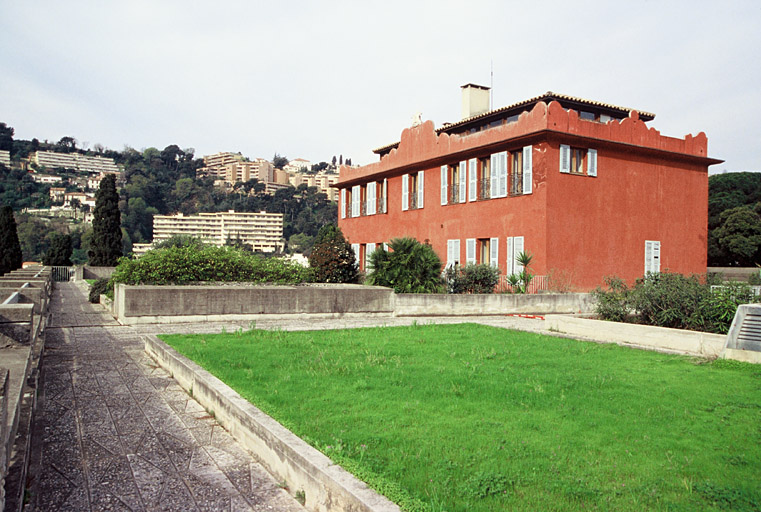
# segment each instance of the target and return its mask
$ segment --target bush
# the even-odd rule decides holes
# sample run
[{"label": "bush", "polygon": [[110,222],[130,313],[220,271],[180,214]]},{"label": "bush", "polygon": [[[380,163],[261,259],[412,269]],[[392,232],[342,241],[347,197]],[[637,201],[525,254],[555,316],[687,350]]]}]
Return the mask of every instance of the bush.
[{"label": "bush", "polygon": [[447,292],[453,294],[458,294],[469,293],[474,294],[493,293],[496,286],[499,280],[499,268],[486,264],[468,264],[462,267],[458,266],[448,267],[445,271],[445,278],[447,285]]},{"label": "bush", "polygon": [[444,288],[441,273],[442,262],[431,246],[423,244],[412,238],[400,238],[392,240],[389,244],[391,252],[382,247],[377,248],[369,257],[367,283],[373,285],[389,287],[398,293],[441,293]]},{"label": "bush", "polygon": [[105,278],[99,278],[91,285],[89,293],[89,302],[96,304],[100,302],[100,294],[107,294],[110,288],[109,285],[109,279]]},{"label": "bush", "polygon": [[739,304],[753,303],[759,301],[746,283],[734,283],[722,284],[712,290],[712,278],[693,275],[689,276],[666,272],[649,274],[637,280],[634,287],[629,289],[624,281],[616,277],[606,277],[607,290],[597,289],[593,292],[596,302],[596,312],[603,320],[626,321],[630,315],[634,316],[637,322],[647,325],[694,330],[723,334],[727,333]]},{"label": "bush", "polygon": [[282,284],[293,284],[312,281],[312,274],[311,270],[296,263],[274,258],[264,258],[259,255],[228,247],[205,246],[200,248],[192,247],[173,247],[149,251],[138,260],[121,259],[112,276],[114,283],[163,285],[168,284],[185,284],[199,282],[242,282]]},{"label": "bush", "polygon": [[317,282],[334,283],[356,283],[359,279],[359,271],[354,252],[339,228],[331,223],[320,229],[309,257],[309,263],[314,272],[314,277]]},{"label": "bush", "polygon": [[201,250],[202,248],[209,246],[199,238],[187,235],[175,235],[154,245],[152,249],[163,249],[175,247],[189,247]]}]

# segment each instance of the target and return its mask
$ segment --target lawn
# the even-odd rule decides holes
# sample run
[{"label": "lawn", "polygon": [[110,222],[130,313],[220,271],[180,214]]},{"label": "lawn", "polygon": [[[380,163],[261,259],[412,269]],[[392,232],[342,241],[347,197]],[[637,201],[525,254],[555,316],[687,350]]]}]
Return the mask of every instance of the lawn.
[{"label": "lawn", "polygon": [[489,511],[514,510],[761,510],[761,367],[723,360],[707,361],[470,324],[296,332],[256,330],[216,335],[166,335],[161,338],[234,388],[237,392],[406,510]]}]

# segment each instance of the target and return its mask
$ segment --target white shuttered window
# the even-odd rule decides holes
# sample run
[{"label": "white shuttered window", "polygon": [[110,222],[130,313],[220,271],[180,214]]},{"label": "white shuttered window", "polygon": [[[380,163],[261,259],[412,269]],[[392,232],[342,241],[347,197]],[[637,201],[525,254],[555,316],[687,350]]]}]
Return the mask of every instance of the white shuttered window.
[{"label": "white shuttered window", "polygon": [[476,239],[466,239],[466,264],[476,264]]},{"label": "white shuttered window", "polygon": [[469,159],[468,165],[469,169],[469,194],[468,201],[476,201],[477,199],[478,186],[477,163],[477,159]]},{"label": "white shuttered window", "polygon": [[370,182],[367,186],[367,202],[366,209],[367,215],[372,215],[376,214],[376,205],[377,197],[376,190],[377,186],[376,182]]},{"label": "white shuttered window", "polygon": [[346,189],[341,189],[340,194],[341,214],[341,218],[346,218]]},{"label": "white shuttered window", "polygon": [[467,175],[467,161],[461,161],[459,165],[459,202],[462,203],[466,202]]},{"label": "white shuttered window", "polygon": [[656,273],[660,272],[660,241],[645,241],[645,274],[650,273]]},{"label": "white shuttered window", "polygon": [[498,158],[498,178],[499,182],[498,193],[498,197],[507,197],[507,178],[508,174],[507,167],[508,154],[506,151],[497,154]]},{"label": "white shuttered window", "polygon": [[452,240],[447,240],[447,267],[449,267],[460,264],[460,239],[456,239]]},{"label": "white shuttered window", "polygon": [[527,146],[523,148],[523,194],[532,194],[532,146]]},{"label": "white shuttered window", "polygon": [[424,204],[424,171],[419,171],[417,174],[418,179],[417,180],[417,187],[418,185],[417,194],[417,208],[419,209],[423,208]]},{"label": "white shuttered window", "polygon": [[559,158],[560,166],[560,173],[570,173],[570,146],[566,145],[560,145],[560,160]]},{"label": "white shuttered window", "polygon": [[490,198],[494,198],[498,197],[498,188],[499,184],[498,175],[498,168],[499,166],[498,161],[499,159],[497,154],[492,154],[490,157]]},{"label": "white shuttered window", "polygon": [[499,238],[490,238],[490,266],[494,267],[498,267],[499,251],[498,249],[499,245]]},{"label": "white shuttered window", "polygon": [[523,271],[523,266],[518,263],[518,255],[524,251],[524,237],[507,237],[507,258],[506,275],[517,274]]},{"label": "white shuttered window", "polygon": [[351,217],[360,217],[361,201],[361,194],[359,185],[352,186],[352,196]]},{"label": "white shuttered window", "polygon": [[409,208],[409,175],[405,173],[402,177],[402,211],[407,211]]},{"label": "white shuttered window", "polygon": [[441,171],[441,205],[445,205],[448,204],[448,192],[447,194],[448,186],[448,165],[442,165],[440,169]]},{"label": "white shuttered window", "polygon": [[589,149],[587,156],[587,176],[597,177],[597,150],[593,149]]}]

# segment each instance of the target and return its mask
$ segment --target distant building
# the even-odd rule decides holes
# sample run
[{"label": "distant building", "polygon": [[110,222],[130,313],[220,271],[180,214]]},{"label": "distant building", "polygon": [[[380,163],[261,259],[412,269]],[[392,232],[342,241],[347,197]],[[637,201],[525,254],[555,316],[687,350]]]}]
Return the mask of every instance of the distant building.
[{"label": "distant building", "polygon": [[203,156],[204,166],[197,171],[197,176],[207,176],[218,179],[225,179],[226,175],[226,167],[230,164],[238,162],[242,162],[246,159],[240,153],[224,152],[221,152],[210,155]]},{"label": "distant building", "polygon": [[6,166],[6,167],[10,167],[11,164],[10,153],[8,150],[0,150],[0,164],[2,164]]},{"label": "distant building", "polygon": [[79,192],[66,192],[63,197],[64,203],[64,207],[71,207],[71,201],[75,199],[79,201],[80,205],[84,206],[85,205],[89,206],[94,209],[96,202],[95,194],[91,194]]},{"label": "distant building", "polygon": [[292,186],[297,187],[302,184],[305,184],[309,187],[317,187],[319,191],[326,194],[329,200],[333,201],[337,201],[338,197],[338,189],[333,187],[339,180],[338,174],[330,174],[321,172],[316,174],[293,173],[289,173],[289,182]]},{"label": "distant building", "polygon": [[65,188],[59,187],[51,187],[49,193],[52,202],[56,203],[63,202],[64,200]]},{"label": "distant building", "polygon": [[231,210],[227,212],[211,213],[201,213],[197,215],[184,216],[180,213],[173,215],[157,215],[153,217],[153,240],[151,244],[135,244],[132,251],[138,254],[142,254],[156,244],[178,235],[192,236],[214,245],[223,246],[230,240],[239,240],[243,243],[251,246],[254,251],[267,253],[283,250],[283,215],[278,213],[239,213]]},{"label": "distant building", "polygon": [[49,184],[59,183],[63,182],[63,177],[57,176],[35,173],[31,174],[33,180],[38,183]]},{"label": "distant building", "polygon": [[47,151],[38,151],[31,154],[29,158],[30,162],[35,164],[40,167],[44,167],[49,169],[62,168],[82,172],[86,172],[96,174],[106,173],[119,174],[121,171],[113,159],[99,156],[87,156],[76,153],[59,153]]},{"label": "distant building", "polygon": [[303,170],[307,170],[311,169],[311,162],[305,159],[299,158],[295,158],[297,159],[290,160],[288,164],[283,167],[283,170],[290,172],[298,172]]},{"label": "distant building", "polygon": [[229,185],[233,185],[238,182],[246,182],[252,179],[256,179],[263,183],[267,183],[273,181],[273,166],[269,161],[262,159],[257,159],[252,162],[245,161],[230,163],[225,166],[225,172],[224,179]]}]

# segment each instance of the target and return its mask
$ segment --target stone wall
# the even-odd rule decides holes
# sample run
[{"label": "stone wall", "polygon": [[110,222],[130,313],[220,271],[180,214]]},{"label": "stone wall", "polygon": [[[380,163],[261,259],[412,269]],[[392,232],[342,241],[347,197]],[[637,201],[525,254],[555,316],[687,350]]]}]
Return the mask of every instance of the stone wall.
[{"label": "stone wall", "polygon": [[593,309],[593,300],[589,294],[581,293],[571,294],[418,294],[398,294],[395,298],[395,316],[453,316],[523,314],[580,313],[590,313]]}]

